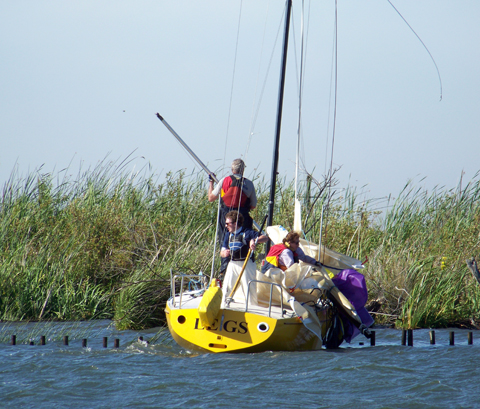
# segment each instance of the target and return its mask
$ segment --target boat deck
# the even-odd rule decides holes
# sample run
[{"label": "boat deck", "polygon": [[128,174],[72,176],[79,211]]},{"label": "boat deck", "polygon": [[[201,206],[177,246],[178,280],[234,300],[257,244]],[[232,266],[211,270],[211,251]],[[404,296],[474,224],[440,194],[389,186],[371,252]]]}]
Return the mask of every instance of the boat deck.
[{"label": "boat deck", "polygon": [[[229,305],[222,305],[222,309],[226,309],[236,311],[246,312],[259,315],[268,316],[276,319],[292,317],[296,315],[288,304],[284,304],[282,310],[282,307],[278,305],[270,305],[267,303],[261,303],[261,305],[255,305],[249,304],[246,311],[246,305],[244,300],[238,301],[232,300]],[[180,300],[180,296],[178,295],[168,301],[169,307],[172,309],[198,309],[198,308],[203,296],[192,293],[183,293]]]}]

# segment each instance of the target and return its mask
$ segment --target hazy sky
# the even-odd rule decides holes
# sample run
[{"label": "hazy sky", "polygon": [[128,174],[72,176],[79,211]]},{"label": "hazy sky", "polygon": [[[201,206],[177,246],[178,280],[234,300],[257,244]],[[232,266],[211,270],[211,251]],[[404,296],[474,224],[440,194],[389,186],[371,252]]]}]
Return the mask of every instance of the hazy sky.
[{"label": "hazy sky", "polygon": [[[0,182],[2,186],[15,166],[22,175],[44,164],[44,171],[60,170],[72,162],[71,173],[75,173],[81,161],[86,168],[105,158],[122,159],[134,151],[136,169],[148,163],[159,173],[194,167],[193,162],[154,114],[158,111],[208,166],[222,176],[221,167],[240,155],[247,161],[247,174],[257,171],[270,178],[275,121],[281,39],[274,41],[283,22],[284,0],[248,0],[62,1],[4,0],[0,2]],[[480,0],[391,0],[429,50],[438,67],[443,88],[440,102],[440,82],[434,62],[420,41],[386,0],[338,0],[338,70],[334,167],[342,166],[337,176],[344,187],[348,182],[372,198],[398,194],[409,178],[429,189],[436,185],[455,188],[463,171],[465,181],[471,180],[480,168],[479,105],[480,93]],[[333,116],[331,95],[335,0],[305,1],[307,40],[302,108],[303,162],[307,170],[320,179],[330,162]],[[291,37],[280,156],[280,174],[293,177],[298,116],[298,90],[301,1],[294,1],[294,18]]]}]

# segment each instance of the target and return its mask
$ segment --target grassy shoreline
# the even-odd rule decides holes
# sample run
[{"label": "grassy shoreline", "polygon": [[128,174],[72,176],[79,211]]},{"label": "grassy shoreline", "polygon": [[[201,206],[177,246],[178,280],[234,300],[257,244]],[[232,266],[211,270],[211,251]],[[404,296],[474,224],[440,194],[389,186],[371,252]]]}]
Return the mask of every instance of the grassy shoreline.
[{"label": "grassy shoreline", "polygon": [[[204,174],[169,173],[162,179],[143,170],[134,174],[128,171],[128,160],[121,163],[105,162],[91,170],[79,171],[76,177],[67,176],[67,170],[53,174],[35,172],[22,179],[12,179],[3,186],[0,207],[0,321],[27,321],[113,319],[119,329],[141,329],[161,325],[164,321],[163,306],[170,293],[169,282],[170,270],[210,274],[215,232],[216,204],[206,201],[206,182]],[[328,247],[363,260],[368,259],[364,273],[369,291],[370,307],[378,324],[409,328],[445,327],[450,325],[475,326],[479,320],[480,287],[466,266],[465,260],[479,254],[480,234],[480,181],[476,177],[461,189],[427,191],[408,184],[381,217],[374,209],[373,202],[360,202],[352,189],[330,196],[324,181],[316,183],[310,179],[302,186],[301,197],[306,207],[304,227],[312,241],[318,241],[322,205],[329,202],[328,209],[325,213],[322,240]],[[282,223],[288,230],[293,224],[293,184],[279,180],[274,223]],[[255,177],[259,203],[253,217],[259,221],[266,212],[268,199],[268,184],[262,177]]]}]

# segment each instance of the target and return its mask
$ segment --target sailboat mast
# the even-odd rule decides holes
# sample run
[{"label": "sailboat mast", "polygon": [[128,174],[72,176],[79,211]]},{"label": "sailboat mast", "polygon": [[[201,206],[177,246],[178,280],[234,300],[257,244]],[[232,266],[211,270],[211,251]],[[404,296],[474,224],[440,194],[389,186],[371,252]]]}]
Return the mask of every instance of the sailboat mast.
[{"label": "sailboat mast", "polygon": [[[280,139],[284,92],[285,78],[287,57],[288,41],[290,22],[292,4],[292,0],[286,0],[286,10],[284,31],[283,46],[281,65],[281,70],[278,100],[275,138],[273,156],[273,161],[271,177],[270,193],[268,215],[267,226],[271,226],[273,223],[273,215],[277,176],[279,153],[279,143]],[[267,248],[267,253],[270,247],[270,242],[267,242]]]}]

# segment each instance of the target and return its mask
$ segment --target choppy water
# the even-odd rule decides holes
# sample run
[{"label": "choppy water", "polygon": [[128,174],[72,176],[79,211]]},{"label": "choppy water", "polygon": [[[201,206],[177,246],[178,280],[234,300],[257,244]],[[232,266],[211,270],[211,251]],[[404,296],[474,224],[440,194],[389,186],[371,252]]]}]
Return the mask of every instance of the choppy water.
[{"label": "choppy water", "polygon": [[[8,325],[0,328],[0,407],[14,407],[165,408],[183,407],[202,408],[220,407],[249,408],[462,408],[480,408],[480,376],[477,359],[480,354],[480,333],[474,332],[474,345],[467,345],[467,331],[455,329],[455,346],[449,346],[449,330],[436,330],[436,345],[430,345],[428,330],[414,331],[414,347],[401,346],[401,332],[389,329],[376,329],[376,346],[371,347],[368,340],[357,337],[350,347],[346,346],[340,350],[290,353],[274,352],[229,355],[191,354],[176,345],[168,335],[154,332],[116,331],[105,321],[95,323],[55,324],[29,325]],[[39,339],[42,331],[47,333],[47,346],[28,345],[28,337]],[[20,345],[9,345],[10,335],[16,332]],[[64,346],[61,338],[69,332],[70,346]],[[103,336],[109,336],[109,348],[102,348]],[[157,342],[148,344],[136,340],[140,336]],[[113,338],[120,338],[120,349],[113,348]],[[88,338],[88,348],[81,348],[81,338]]]}]

